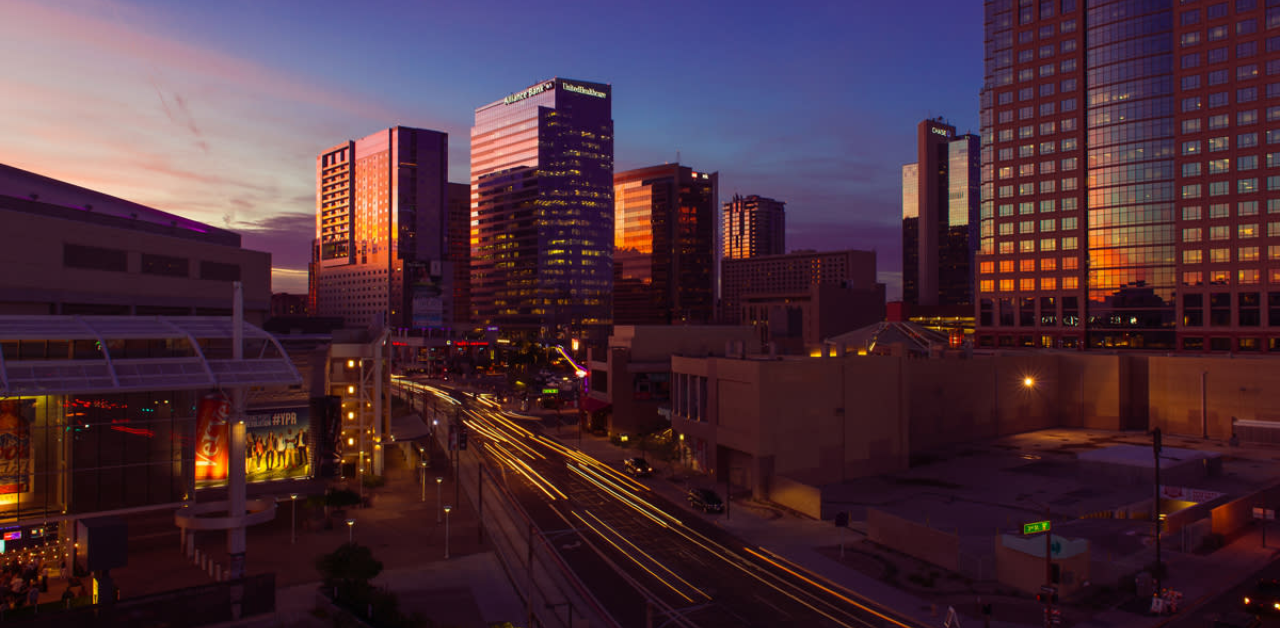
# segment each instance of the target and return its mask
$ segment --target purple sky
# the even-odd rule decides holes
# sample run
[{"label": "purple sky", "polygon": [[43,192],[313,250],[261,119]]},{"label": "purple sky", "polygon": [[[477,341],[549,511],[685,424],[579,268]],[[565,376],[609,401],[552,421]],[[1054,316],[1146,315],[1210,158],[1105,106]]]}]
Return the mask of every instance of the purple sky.
[{"label": "purple sky", "polygon": [[468,138],[475,108],[554,75],[613,84],[616,169],[621,170],[679,160],[697,169],[720,171],[722,202],[736,193],[766,195],[788,202],[788,249],[874,249],[892,299],[900,292],[900,165],[914,161],[914,125],[924,117],[944,116],[961,131],[976,130],[982,71],[981,3],[948,1],[887,2],[853,1],[780,3],[678,2],[309,1],[228,0],[217,2],[6,0],[0,21],[0,138],[0,161],[245,234],[244,245],[274,253],[274,291],[305,292],[305,268],[314,227],[314,158],[324,148],[397,124],[435,129],[450,133],[450,180],[468,181]]}]

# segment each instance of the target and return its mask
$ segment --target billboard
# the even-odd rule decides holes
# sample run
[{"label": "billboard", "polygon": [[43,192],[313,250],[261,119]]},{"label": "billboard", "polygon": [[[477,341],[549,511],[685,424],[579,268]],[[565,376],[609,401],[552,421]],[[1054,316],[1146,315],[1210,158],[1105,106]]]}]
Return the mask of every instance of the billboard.
[{"label": "billboard", "polygon": [[31,408],[25,408],[23,403],[16,399],[7,399],[0,402],[0,494],[22,494],[32,491]]},{"label": "billboard", "polygon": [[[310,438],[310,411],[307,406],[270,409],[257,409],[246,412],[245,470],[248,483],[293,478],[311,477],[312,471],[312,444]],[[196,487],[201,488],[225,485],[227,479],[230,403],[226,403],[224,413],[217,399],[226,397],[212,392],[202,400],[198,417],[198,432],[196,470]]]}]

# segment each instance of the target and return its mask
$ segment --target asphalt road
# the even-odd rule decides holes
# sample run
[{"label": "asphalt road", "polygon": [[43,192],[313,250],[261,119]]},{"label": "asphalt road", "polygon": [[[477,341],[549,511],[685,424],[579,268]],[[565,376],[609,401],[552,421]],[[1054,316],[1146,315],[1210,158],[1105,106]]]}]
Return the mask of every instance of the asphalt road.
[{"label": "asphalt road", "polygon": [[712,517],[724,516],[696,514],[657,495],[647,485],[541,435],[540,426],[515,419],[484,400],[468,399],[462,410],[470,430],[469,447],[484,453],[488,465],[556,548],[560,560],[573,570],[620,625],[629,628],[663,624],[713,628],[723,626],[833,626],[858,627],[915,625],[886,608],[881,608],[783,559],[755,550],[711,523]]},{"label": "asphalt road", "polygon": [[[1176,618],[1168,624],[1168,628],[1201,628],[1211,626],[1214,618],[1231,613],[1239,613],[1243,608],[1242,599],[1250,593],[1260,578],[1280,578],[1280,563],[1273,563],[1254,573],[1240,575],[1241,582],[1224,593],[1207,601],[1192,612]],[[1261,615],[1262,626],[1273,626],[1280,627],[1280,613],[1273,615]]]}]

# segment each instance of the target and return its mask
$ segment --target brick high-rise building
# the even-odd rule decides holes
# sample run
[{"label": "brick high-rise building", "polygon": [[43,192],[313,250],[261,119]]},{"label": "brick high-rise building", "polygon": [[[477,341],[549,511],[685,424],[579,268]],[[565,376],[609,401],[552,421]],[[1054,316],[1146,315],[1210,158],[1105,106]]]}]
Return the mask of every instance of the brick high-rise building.
[{"label": "brick high-rise building", "polygon": [[342,317],[348,327],[364,327],[381,320],[394,327],[442,327],[452,319],[452,281],[446,258],[446,187],[448,135],[442,132],[396,126],[355,141],[348,141],[324,151],[317,158],[316,237],[313,254],[315,317]]},{"label": "brick high-rise building", "polygon": [[764,255],[779,255],[785,253],[785,202],[754,195],[744,197],[737,194],[723,206],[723,259],[742,259]]},{"label": "brick high-rise building", "polygon": [[985,1],[986,79],[982,95],[982,192],[978,262],[977,342],[979,346],[1258,352],[1280,350],[1280,224],[1267,219],[1280,209],[1280,152],[1280,8],[1258,0],[1171,3],[1130,0],[1060,1]]},{"label": "brick high-rise building", "polygon": [[477,324],[500,326],[501,331],[556,342],[584,336],[603,348],[611,324],[612,260],[614,232],[613,179],[613,128],[610,85],[555,78],[539,83],[477,109],[471,133],[471,301]]},{"label": "brick high-rise building", "polygon": [[615,226],[613,319],[616,325],[674,324],[705,324],[711,321],[714,309],[716,210],[718,206],[718,174],[695,171],[679,164],[666,164],[614,174]]}]

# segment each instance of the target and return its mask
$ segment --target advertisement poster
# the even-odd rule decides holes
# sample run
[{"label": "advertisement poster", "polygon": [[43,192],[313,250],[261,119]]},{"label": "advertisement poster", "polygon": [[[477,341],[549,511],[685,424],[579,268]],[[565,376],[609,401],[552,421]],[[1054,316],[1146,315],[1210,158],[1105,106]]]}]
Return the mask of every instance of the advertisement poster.
[{"label": "advertisement poster", "polygon": [[248,481],[253,482],[293,478],[309,477],[311,472],[309,407],[292,407],[283,409],[255,410],[246,413],[247,440],[246,445],[246,470]]},{"label": "advertisement poster", "polygon": [[195,479],[198,486],[206,486],[224,482],[227,477],[227,471],[229,447],[229,428],[228,421],[231,411],[231,402],[223,393],[212,392],[202,397],[197,409],[197,435],[195,457]]},{"label": "advertisement poster", "polygon": [[22,401],[17,399],[0,400],[0,494],[19,494],[31,492],[32,486],[31,417],[32,408],[24,405]]}]

